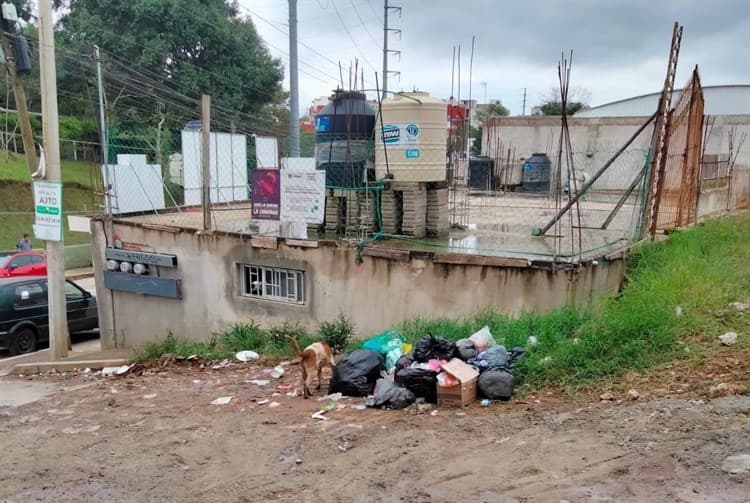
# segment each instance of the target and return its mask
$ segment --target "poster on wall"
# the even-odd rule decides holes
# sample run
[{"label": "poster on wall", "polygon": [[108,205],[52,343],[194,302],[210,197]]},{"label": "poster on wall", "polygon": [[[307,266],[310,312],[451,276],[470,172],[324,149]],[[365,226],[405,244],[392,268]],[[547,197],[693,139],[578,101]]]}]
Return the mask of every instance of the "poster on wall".
[{"label": "poster on wall", "polygon": [[281,194],[281,208],[280,212],[281,220],[287,222],[297,222],[311,224],[319,224],[324,222],[325,198],[325,171],[316,170],[304,172],[282,171],[280,188]]},{"label": "poster on wall", "polygon": [[252,207],[251,212],[253,220],[271,220],[278,221],[280,218],[280,202],[281,198],[280,181],[280,171],[273,169],[255,169],[252,173]]},{"label": "poster on wall", "polygon": [[390,148],[413,148],[419,144],[420,128],[418,124],[412,123],[394,123],[383,125],[381,131],[381,138],[384,144]]}]

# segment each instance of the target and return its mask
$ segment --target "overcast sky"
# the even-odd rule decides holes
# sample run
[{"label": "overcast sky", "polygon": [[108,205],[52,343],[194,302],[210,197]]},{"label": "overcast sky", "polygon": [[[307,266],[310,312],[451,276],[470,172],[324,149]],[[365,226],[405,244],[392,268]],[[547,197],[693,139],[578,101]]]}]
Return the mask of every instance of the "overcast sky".
[{"label": "overcast sky", "polygon": [[[461,98],[469,97],[469,58],[472,34],[476,36],[471,95],[481,102],[486,98],[499,99],[515,114],[521,114],[524,87],[527,91],[527,112],[557,85],[557,65],[563,51],[574,50],[571,86],[589,90],[591,106],[659,90],[664,79],[673,21],[679,21],[684,27],[676,85],[683,85],[694,65],[699,64],[703,85],[750,84],[750,2],[745,0],[389,0],[402,8],[402,15],[391,14],[391,27],[402,29],[402,36],[390,35],[390,47],[401,51],[401,58],[391,55],[389,69],[401,71],[400,79],[389,75],[390,91],[418,89],[446,99],[451,93],[452,47],[461,45]],[[339,81],[338,61],[344,65],[344,80],[348,83],[348,65],[358,57],[365,70],[365,87],[374,87],[376,70],[382,83],[383,0],[298,0],[301,111],[303,115],[313,98],[329,94]],[[243,15],[250,15],[270,50],[288,68],[288,13],[286,0],[239,0]],[[284,86],[288,90],[288,70]]]}]

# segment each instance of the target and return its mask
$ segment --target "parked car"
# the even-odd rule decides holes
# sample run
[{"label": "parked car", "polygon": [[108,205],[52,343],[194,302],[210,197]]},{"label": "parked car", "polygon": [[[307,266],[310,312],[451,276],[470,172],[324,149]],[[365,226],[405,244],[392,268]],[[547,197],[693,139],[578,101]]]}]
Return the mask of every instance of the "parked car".
[{"label": "parked car", "polygon": [[[0,349],[8,349],[12,355],[35,351],[38,346],[49,341],[48,297],[47,280],[45,276],[5,278],[0,279]],[[66,280],[65,289],[67,304],[67,319],[70,333],[91,331],[98,328],[98,317],[96,297],[70,280]]]},{"label": "parked car", "polygon": [[46,258],[43,252],[31,251],[22,251],[24,252],[11,253],[4,256],[0,256],[0,278],[27,276],[43,276],[47,274]]}]

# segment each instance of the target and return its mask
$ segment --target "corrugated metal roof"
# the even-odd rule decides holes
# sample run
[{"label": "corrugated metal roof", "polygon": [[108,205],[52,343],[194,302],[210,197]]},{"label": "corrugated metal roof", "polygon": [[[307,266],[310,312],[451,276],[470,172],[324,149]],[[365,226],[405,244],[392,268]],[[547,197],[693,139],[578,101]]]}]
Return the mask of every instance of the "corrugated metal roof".
[{"label": "corrugated metal roof", "polygon": [[[705,104],[704,113],[708,115],[750,115],[750,85],[724,85],[720,86],[703,86]],[[652,93],[617,101],[583,110],[575,114],[575,117],[616,117],[649,116],[656,111],[660,93]],[[675,90],[674,99],[679,95],[679,90]]]}]

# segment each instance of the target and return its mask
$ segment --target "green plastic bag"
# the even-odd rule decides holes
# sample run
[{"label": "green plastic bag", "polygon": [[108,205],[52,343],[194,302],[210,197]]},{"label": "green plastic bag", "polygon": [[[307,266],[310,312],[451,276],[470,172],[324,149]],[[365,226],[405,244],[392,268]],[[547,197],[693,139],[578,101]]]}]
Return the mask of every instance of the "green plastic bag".
[{"label": "green plastic bag", "polygon": [[363,342],[362,348],[377,351],[385,356],[394,349],[400,349],[406,341],[405,337],[399,332],[393,329],[389,329]]}]

